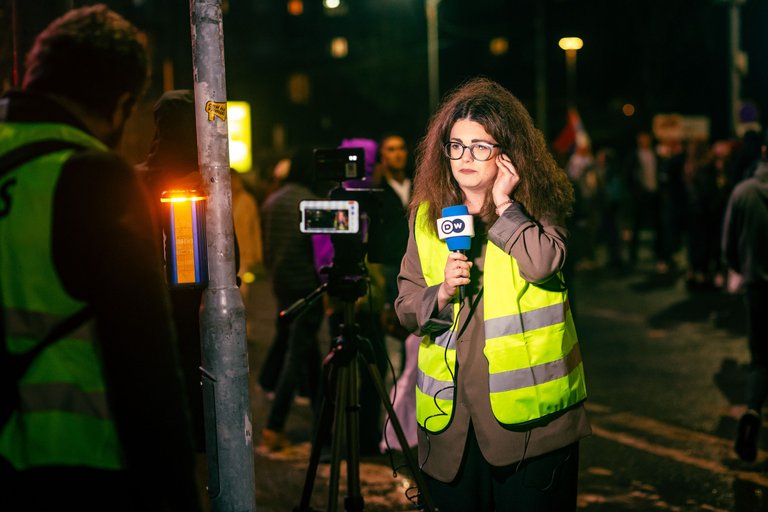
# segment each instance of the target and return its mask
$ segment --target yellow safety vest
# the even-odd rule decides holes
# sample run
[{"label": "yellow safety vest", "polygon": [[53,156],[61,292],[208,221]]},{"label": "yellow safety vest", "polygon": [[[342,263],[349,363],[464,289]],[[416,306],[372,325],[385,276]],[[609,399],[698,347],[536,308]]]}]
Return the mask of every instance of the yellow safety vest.
[{"label": "yellow safety vest", "polygon": [[[48,346],[37,356],[19,382],[20,408],[0,430],[0,454],[18,470],[43,466],[81,466],[111,470],[124,468],[122,452],[107,400],[101,360],[96,343],[94,326],[92,321]],[[83,308],[84,303],[67,294],[54,268],[51,250],[53,198],[63,164],[72,154],[73,150],[62,150],[41,156],[15,168],[0,181],[12,184],[10,210],[0,220],[0,276],[7,350],[12,353],[23,353],[40,343],[53,327]],[[106,150],[104,145],[81,130],[60,124],[0,123],[0,155],[36,141],[53,139],[67,141],[98,150]]]},{"label": "yellow safety vest", "polygon": [[[542,418],[583,401],[586,397],[583,366],[573,319],[569,308],[567,292],[560,275],[540,285],[527,282],[521,277],[516,260],[492,243],[487,243],[484,268],[484,304],[485,356],[489,364],[489,382],[491,407],[497,420],[508,427]],[[419,425],[430,433],[439,433],[447,428],[453,416],[456,366],[456,332],[460,327],[457,320],[459,305],[455,300],[453,306],[454,321],[452,327],[434,339],[427,335],[422,338],[419,352],[416,397],[416,414]],[[438,239],[429,223],[426,204],[421,204],[416,215],[415,234],[423,275],[429,287],[444,281],[444,271],[449,252],[446,244]]]}]

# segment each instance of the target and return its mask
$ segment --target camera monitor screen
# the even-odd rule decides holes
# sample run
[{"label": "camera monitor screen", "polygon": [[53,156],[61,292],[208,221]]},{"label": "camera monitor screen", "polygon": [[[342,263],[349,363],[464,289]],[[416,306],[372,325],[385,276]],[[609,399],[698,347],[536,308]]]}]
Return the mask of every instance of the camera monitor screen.
[{"label": "camera monitor screen", "polygon": [[300,230],[305,233],[320,233],[353,234],[359,231],[359,206],[357,201],[303,200],[300,204],[301,217]]},{"label": "camera monitor screen", "polygon": [[362,179],[365,175],[365,153],[363,148],[338,148],[334,149],[314,149],[314,163],[316,176],[320,181],[327,180],[340,182],[355,179]]}]

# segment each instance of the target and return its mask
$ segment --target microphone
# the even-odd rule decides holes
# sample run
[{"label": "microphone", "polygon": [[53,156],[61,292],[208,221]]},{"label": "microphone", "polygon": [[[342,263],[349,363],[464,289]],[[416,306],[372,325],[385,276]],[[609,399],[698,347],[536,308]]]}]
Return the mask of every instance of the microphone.
[{"label": "microphone", "polygon": [[[471,237],[474,236],[474,229],[473,218],[469,213],[466,205],[458,205],[443,208],[441,218],[437,220],[437,232],[440,240],[445,240],[450,251],[457,252],[464,254],[471,248]],[[459,287],[460,300],[464,301],[464,284]]]}]

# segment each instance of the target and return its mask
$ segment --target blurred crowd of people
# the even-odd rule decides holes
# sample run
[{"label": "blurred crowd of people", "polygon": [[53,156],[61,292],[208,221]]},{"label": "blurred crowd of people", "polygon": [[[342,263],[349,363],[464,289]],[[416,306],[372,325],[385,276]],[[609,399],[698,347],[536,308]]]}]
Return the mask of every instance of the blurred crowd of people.
[{"label": "blurred crowd of people", "polygon": [[613,147],[606,145],[593,148],[588,139],[582,139],[571,156],[567,157],[565,167],[576,191],[575,209],[571,221],[571,258],[576,270],[605,266],[622,271],[637,270],[641,248],[649,251],[654,271],[660,273],[683,273],[689,290],[720,289],[726,284],[727,274],[720,249],[723,218],[728,197],[735,185],[752,175],[760,158],[761,133],[749,130],[740,139],[708,141],[703,139],[681,140],[656,140],[649,130],[637,134],[634,147],[622,154]]}]

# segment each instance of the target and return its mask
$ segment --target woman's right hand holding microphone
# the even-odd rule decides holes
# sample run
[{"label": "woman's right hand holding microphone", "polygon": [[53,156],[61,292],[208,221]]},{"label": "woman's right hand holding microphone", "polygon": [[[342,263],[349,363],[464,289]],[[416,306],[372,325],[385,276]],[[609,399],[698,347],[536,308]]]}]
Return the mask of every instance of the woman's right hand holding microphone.
[{"label": "woman's right hand holding microphone", "polygon": [[450,252],[444,271],[444,281],[442,282],[438,291],[438,309],[441,310],[449,303],[457,292],[460,286],[469,284],[470,270],[473,263],[469,261],[466,255],[459,252]]}]

